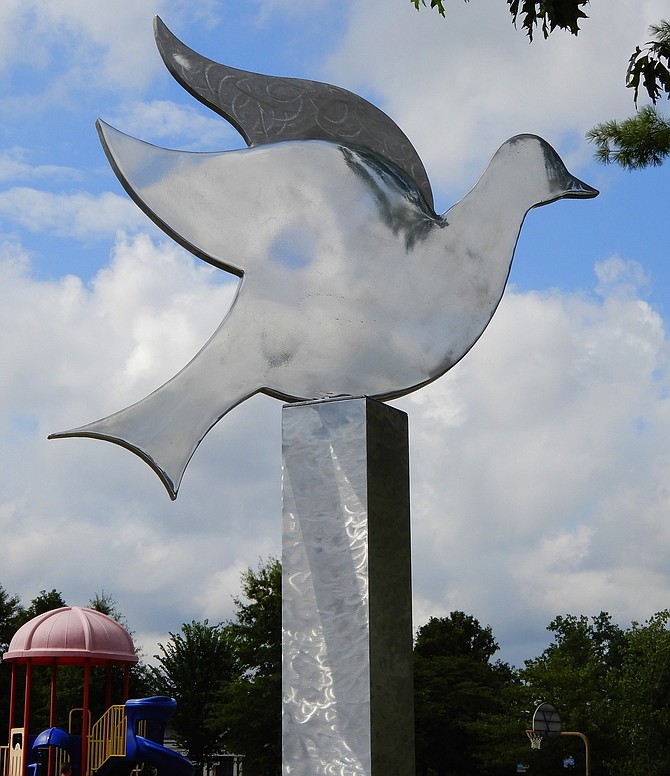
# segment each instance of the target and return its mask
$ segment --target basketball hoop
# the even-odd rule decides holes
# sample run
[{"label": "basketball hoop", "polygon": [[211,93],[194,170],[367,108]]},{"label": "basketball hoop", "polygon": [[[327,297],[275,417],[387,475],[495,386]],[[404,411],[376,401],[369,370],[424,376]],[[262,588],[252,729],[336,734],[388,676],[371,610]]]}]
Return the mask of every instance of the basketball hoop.
[{"label": "basketball hoop", "polygon": [[533,730],[525,730],[526,733],[530,742],[531,749],[535,749],[539,750],[541,747],[541,745],[544,735],[541,731]]}]

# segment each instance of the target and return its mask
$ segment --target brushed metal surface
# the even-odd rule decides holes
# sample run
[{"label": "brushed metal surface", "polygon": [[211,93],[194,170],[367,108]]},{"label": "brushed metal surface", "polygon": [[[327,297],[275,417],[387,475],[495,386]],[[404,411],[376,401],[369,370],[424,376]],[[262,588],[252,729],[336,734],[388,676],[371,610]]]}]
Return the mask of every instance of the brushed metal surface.
[{"label": "brushed metal surface", "polygon": [[283,407],[283,776],[352,775],[412,776],[414,766],[411,601],[407,420],[404,413],[367,398],[319,401]]}]

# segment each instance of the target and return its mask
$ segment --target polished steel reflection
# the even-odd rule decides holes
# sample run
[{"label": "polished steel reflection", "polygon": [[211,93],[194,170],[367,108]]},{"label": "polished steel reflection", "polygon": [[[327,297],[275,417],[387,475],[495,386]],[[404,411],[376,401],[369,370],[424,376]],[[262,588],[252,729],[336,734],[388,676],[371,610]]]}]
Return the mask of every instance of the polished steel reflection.
[{"label": "polished steel reflection", "polygon": [[401,411],[369,399],[358,398],[289,405],[283,408],[283,457],[282,480],[283,504],[283,719],[282,728],[284,776],[410,776],[414,773],[411,594],[407,417]]},{"label": "polished steel reflection", "polygon": [[[432,210],[426,179],[405,136],[383,113],[347,92],[311,81],[272,78],[216,66],[183,47],[158,23],[157,36],[164,57],[181,82],[233,122],[253,146],[247,149],[214,153],[188,153],[154,147],[98,122],[102,144],[118,178],[136,202],[161,228],[198,257],[242,278],[233,306],[209,341],[181,372],[141,402],[99,421],[51,436],[97,437],[128,447],[153,467],[174,499],[191,455],[210,428],[233,407],[259,391],[286,401],[364,394],[384,401],[404,395],[438,378],[463,357],[486,328],[502,296],[522,222],[529,209],[568,197],[593,197],[597,192],[570,174],[556,152],[539,136],[519,135],[502,144],[472,192],[441,217]],[[342,134],[337,134],[336,107],[341,106]],[[374,131],[363,131],[369,120]],[[389,156],[386,148],[401,149]]]}]

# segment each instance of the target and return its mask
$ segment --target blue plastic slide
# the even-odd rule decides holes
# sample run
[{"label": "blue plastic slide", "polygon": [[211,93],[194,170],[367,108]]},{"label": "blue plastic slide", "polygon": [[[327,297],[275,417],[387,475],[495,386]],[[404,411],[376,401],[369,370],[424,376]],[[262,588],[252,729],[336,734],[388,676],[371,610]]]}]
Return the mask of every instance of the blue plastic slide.
[{"label": "blue plastic slide", "polygon": [[[194,768],[191,762],[185,757],[173,750],[163,746],[165,727],[167,721],[176,708],[176,700],[162,695],[148,698],[128,700],[125,705],[127,722],[126,753],[127,760],[137,763],[146,763],[156,768],[159,776],[192,776]],[[137,736],[137,723],[141,720],[147,720],[147,736]]]},{"label": "blue plastic slide", "polygon": [[66,751],[75,774],[79,773],[81,750],[81,736],[70,734],[58,727],[52,727],[43,731],[36,736],[31,736],[28,757],[27,776],[36,776],[42,772],[46,773],[48,760],[48,749],[53,746]]}]

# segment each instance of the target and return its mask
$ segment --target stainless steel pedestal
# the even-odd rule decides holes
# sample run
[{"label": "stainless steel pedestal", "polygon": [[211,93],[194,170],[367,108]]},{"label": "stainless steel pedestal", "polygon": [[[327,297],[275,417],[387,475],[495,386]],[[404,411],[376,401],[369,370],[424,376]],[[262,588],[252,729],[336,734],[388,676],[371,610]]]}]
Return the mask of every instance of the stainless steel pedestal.
[{"label": "stainless steel pedestal", "polygon": [[283,415],[283,776],[353,775],[413,776],[414,760],[408,440],[406,414],[366,397],[285,405]]}]

